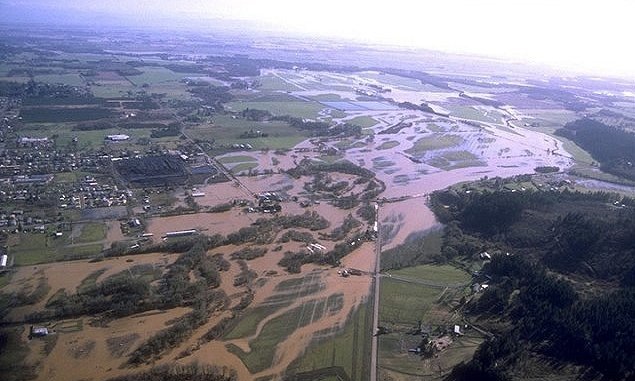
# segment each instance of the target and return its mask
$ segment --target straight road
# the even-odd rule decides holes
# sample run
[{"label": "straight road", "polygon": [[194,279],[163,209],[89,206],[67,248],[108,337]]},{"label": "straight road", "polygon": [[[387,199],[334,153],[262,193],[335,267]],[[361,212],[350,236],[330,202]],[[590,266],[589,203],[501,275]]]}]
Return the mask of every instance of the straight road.
[{"label": "straight road", "polygon": [[375,203],[375,213],[376,211],[375,221],[377,225],[377,237],[375,241],[375,249],[376,263],[374,275],[374,290],[373,313],[373,328],[372,332],[371,355],[370,381],[377,381],[378,357],[378,336],[377,336],[379,320],[379,307],[380,285],[380,278],[381,280],[380,272],[381,268],[380,264],[381,250],[381,229],[379,223],[379,204]]}]

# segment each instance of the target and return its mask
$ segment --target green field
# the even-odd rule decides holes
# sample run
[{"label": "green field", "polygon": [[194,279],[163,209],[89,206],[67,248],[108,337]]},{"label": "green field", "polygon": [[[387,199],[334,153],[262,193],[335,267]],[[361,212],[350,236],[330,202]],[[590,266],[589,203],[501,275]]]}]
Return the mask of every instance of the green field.
[{"label": "green field", "polygon": [[96,284],[96,280],[108,269],[105,268],[94,271],[81,281],[80,285],[77,288],[77,293],[81,293],[91,288]]},{"label": "green field", "polygon": [[34,76],[34,81],[48,83],[58,83],[65,84],[71,86],[83,86],[84,82],[82,78],[77,73],[72,73],[70,74],[58,74],[38,75]]},{"label": "green field", "polygon": [[421,279],[443,286],[453,286],[459,284],[467,284],[470,282],[471,278],[470,274],[461,269],[448,265],[418,265],[420,266],[408,267],[397,270],[392,270],[387,273],[414,279]]},{"label": "green field", "polygon": [[[194,74],[176,73],[167,68],[161,67],[139,67],[138,69],[142,71],[142,74],[138,75],[127,76],[126,78],[138,86],[145,84],[153,85],[155,84],[167,82],[174,82],[180,81],[183,78]],[[178,84],[174,83],[173,86],[178,86]]]},{"label": "green field", "polygon": [[449,151],[443,152],[427,161],[427,164],[445,170],[451,170],[461,168],[469,167],[486,166],[486,163],[482,161],[475,155],[468,151],[463,150],[459,151]]},{"label": "green field", "polygon": [[468,119],[478,121],[489,123],[501,123],[503,122],[499,113],[490,112],[486,115],[484,112],[473,107],[467,106],[450,106],[452,105],[446,107],[452,116],[464,119]]},{"label": "green field", "polygon": [[258,77],[256,78],[260,84],[257,90],[266,91],[296,91],[301,89],[295,85],[284,80],[274,75],[267,75]]},{"label": "green field", "polygon": [[419,320],[421,320],[444,290],[412,283],[408,283],[388,278],[383,278],[380,285],[380,307],[379,311],[381,323],[393,325],[398,324],[405,324],[415,326]]},{"label": "green field", "polygon": [[237,155],[235,156],[227,156],[219,158],[218,161],[223,164],[243,163],[244,162],[253,162],[257,159],[251,156],[241,155]]},{"label": "green field", "polygon": [[286,305],[269,305],[267,306],[261,306],[245,311],[237,324],[224,336],[224,340],[230,340],[247,337],[254,335],[256,332],[258,324],[267,317]]},{"label": "green field", "polygon": [[257,167],[258,167],[258,163],[254,162],[243,162],[245,163],[240,163],[236,165],[231,167],[230,170],[232,173],[237,174],[243,172],[247,172]]},{"label": "green field", "polygon": [[[431,337],[438,337],[443,335],[447,328],[462,322],[461,315],[453,312],[462,297],[466,295],[466,287],[470,284],[471,276],[465,271],[449,265],[421,265],[388,272],[394,277],[382,277],[380,295],[380,325],[388,328],[389,333],[379,337],[379,361],[380,373],[387,374],[397,380],[407,380],[414,376],[438,376],[440,371],[445,372],[462,361],[468,361],[484,338],[473,330],[461,338],[454,337],[451,345],[444,351],[435,356],[433,361],[424,362],[420,356],[408,352],[408,349],[417,347],[421,342],[421,335],[411,334],[421,323],[430,330]],[[396,280],[396,276],[413,281]]]},{"label": "green field", "polygon": [[71,122],[76,122],[94,120],[112,117],[113,113],[112,110],[105,108],[91,107],[69,108],[30,107],[21,109],[21,114],[24,123],[48,123]]},{"label": "green field", "polygon": [[32,234],[24,233],[20,234],[14,238],[8,249],[9,253],[15,257],[15,266],[28,265],[83,258],[100,253],[103,248],[101,244],[82,244],[74,246],[68,246],[69,242],[68,231],[64,236],[58,238],[49,236],[48,234]]},{"label": "green field", "polygon": [[[314,338],[313,343],[307,348],[306,352],[289,366],[287,373],[299,375],[309,372],[304,379],[316,379],[321,375],[329,375],[329,369],[335,367],[340,368],[349,376],[352,381],[364,381],[368,379],[371,331],[371,315],[367,304],[361,304],[353,314],[347,320],[343,327],[332,332],[326,332]],[[337,376],[332,378],[318,378],[322,380],[338,380]]]},{"label": "green field", "polygon": [[87,243],[91,242],[100,241],[106,238],[106,228],[105,224],[101,223],[89,223],[81,226],[81,232],[80,236],[74,239],[74,243]]},{"label": "green field", "polygon": [[227,345],[228,350],[239,357],[251,373],[256,373],[271,367],[278,344],[286,339],[296,330],[318,320],[327,312],[324,310],[329,308],[327,303],[321,300],[317,299],[305,303],[279,316],[272,319],[266,323],[257,337],[249,341],[251,351],[246,353],[236,346],[232,344]]},{"label": "green field", "polygon": [[236,101],[225,104],[229,110],[240,112],[248,108],[253,109],[267,110],[274,115],[278,116],[287,115],[299,118],[315,119],[319,116],[319,112],[325,107],[317,102],[310,102],[298,100],[296,101],[274,101],[270,102],[256,101]]},{"label": "green field", "polygon": [[347,121],[348,123],[359,126],[363,128],[369,128],[375,126],[378,122],[378,121],[371,117],[367,116],[358,116],[356,117],[351,119]]},{"label": "green field", "polygon": [[[216,147],[224,146],[230,146],[233,144],[249,144],[256,150],[267,149],[284,149],[291,148],[303,141],[309,136],[308,131],[302,131],[288,125],[288,123],[280,121],[271,121],[261,122],[242,119],[234,119],[226,115],[220,115],[213,118],[213,125],[202,125],[188,129],[188,135],[195,139],[206,141],[213,141]],[[261,131],[267,137],[247,138],[240,138],[241,134],[249,133],[251,131]]]},{"label": "green field", "polygon": [[387,141],[385,142],[384,142],[375,149],[380,150],[385,150],[394,148],[400,145],[401,144],[397,141]]},{"label": "green field", "polygon": [[435,133],[428,136],[418,139],[411,148],[405,151],[407,153],[415,156],[424,154],[428,151],[441,149],[453,147],[463,143],[464,140],[461,136],[448,134],[439,134]]}]

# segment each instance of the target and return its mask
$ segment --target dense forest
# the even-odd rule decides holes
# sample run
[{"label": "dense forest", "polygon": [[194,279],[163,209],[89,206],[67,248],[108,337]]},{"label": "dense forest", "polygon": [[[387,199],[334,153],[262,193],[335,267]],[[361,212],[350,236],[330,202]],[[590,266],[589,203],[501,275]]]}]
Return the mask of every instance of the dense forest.
[{"label": "dense forest", "polygon": [[600,122],[586,118],[569,123],[563,128],[556,131],[557,134],[565,137],[573,141],[593,156],[593,158],[599,162],[602,170],[631,180],[635,180],[635,134],[619,128],[608,126]]},{"label": "dense forest", "polygon": [[466,193],[451,190],[433,193],[430,202],[439,219],[446,224],[442,248],[442,260],[469,258],[477,260],[480,253],[487,251],[493,255],[476,276],[491,286],[467,303],[465,310],[469,319],[477,319],[494,332],[494,336],[480,346],[471,362],[458,366],[449,378],[456,380],[503,380],[515,378],[527,371],[527,364],[548,363],[554,368],[569,364],[593,379],[619,380],[635,378],[635,366],[632,360],[635,350],[635,216],[633,200],[609,193],[545,192],[525,192],[487,191]]}]

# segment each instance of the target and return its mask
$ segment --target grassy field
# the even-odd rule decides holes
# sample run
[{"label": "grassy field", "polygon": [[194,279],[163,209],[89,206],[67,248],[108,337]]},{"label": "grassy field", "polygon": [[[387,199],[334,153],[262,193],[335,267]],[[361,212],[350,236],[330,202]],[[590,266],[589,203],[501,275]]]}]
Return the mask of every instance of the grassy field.
[{"label": "grassy field", "polygon": [[260,83],[260,87],[257,88],[262,91],[296,91],[301,89],[293,84],[283,80],[279,77],[272,75],[267,75],[256,78]]},{"label": "grassy field", "polygon": [[353,124],[359,126],[363,128],[369,128],[374,126],[379,122],[373,118],[369,116],[358,116],[347,121],[348,123]]},{"label": "grassy field", "polygon": [[311,96],[310,98],[317,101],[341,101],[342,97],[338,94],[330,93],[325,93],[327,94],[322,94]]},{"label": "grassy field", "polygon": [[96,97],[105,98],[118,98],[123,96],[127,96],[129,91],[134,92],[138,89],[127,81],[118,81],[116,82],[103,82],[95,84],[90,87],[91,91]]},{"label": "grassy field", "polygon": [[358,308],[346,322],[343,328],[332,333],[325,333],[314,339],[314,343],[309,346],[304,354],[290,365],[288,369],[289,374],[300,374],[304,372],[311,372],[314,377],[322,373],[327,373],[326,368],[341,367],[352,381],[364,381],[368,379],[368,363],[370,347],[371,317],[367,304],[362,304]]},{"label": "grassy field", "polygon": [[110,109],[94,107],[66,108],[31,107],[22,109],[21,114],[24,123],[49,123],[70,122],[74,122],[94,120],[111,117],[113,113]]},{"label": "grassy field", "polygon": [[227,346],[229,351],[238,356],[252,374],[265,370],[272,365],[277,345],[281,342],[285,340],[296,330],[311,323],[315,313],[316,307],[320,306],[319,300],[312,300],[301,305],[267,322],[257,337],[249,342],[251,348],[250,352],[246,353],[234,345],[230,344]]},{"label": "grassy field", "polygon": [[83,86],[84,82],[82,78],[78,74],[74,73],[68,74],[58,74],[38,75],[34,76],[34,81],[39,82],[49,83],[53,84],[54,83],[58,83],[65,84],[71,86]]},{"label": "grassy field", "polygon": [[384,142],[375,149],[380,150],[385,150],[394,148],[400,145],[401,144],[397,141],[387,141],[385,142]]},{"label": "grassy field", "polygon": [[420,265],[418,266],[402,268],[403,269],[389,271],[390,274],[416,279],[422,279],[443,286],[450,286],[460,284],[468,284],[472,277],[464,271],[455,267],[448,265]]},{"label": "grassy field", "polygon": [[219,158],[218,160],[220,163],[227,164],[239,163],[248,162],[253,162],[257,159],[251,156],[241,155],[237,155],[235,156],[227,156]]},{"label": "grassy field", "polygon": [[[255,150],[266,149],[282,149],[291,148],[304,140],[310,135],[305,131],[301,131],[290,126],[285,122],[280,121],[260,122],[241,119],[234,119],[229,116],[224,115],[220,115],[213,118],[213,125],[203,125],[188,129],[188,133],[193,139],[197,139],[205,141],[214,141],[215,146],[230,146],[233,144],[250,144]],[[240,138],[241,134],[247,133],[251,131],[261,131],[267,137],[249,138]]]},{"label": "grassy field", "polygon": [[254,162],[244,162],[235,165],[230,168],[230,171],[235,174],[237,174],[243,172],[247,172],[257,167],[258,167],[258,163]]},{"label": "grassy field", "polygon": [[9,272],[2,272],[4,273],[0,273],[0,289],[9,284],[11,279],[11,273]]},{"label": "grassy field", "polygon": [[484,166],[487,164],[482,161],[474,154],[468,151],[461,150],[459,151],[450,151],[444,152],[430,159],[427,163],[440,169],[449,170],[468,167]]},{"label": "grassy field", "polygon": [[494,114],[490,113],[487,115],[482,111],[470,106],[455,106],[449,105],[444,107],[449,110],[452,116],[460,118],[490,123],[501,123],[500,114]]},{"label": "grassy field", "polygon": [[380,289],[380,320],[382,324],[406,324],[415,327],[417,322],[423,318],[426,313],[441,294],[444,289],[435,288],[417,284],[403,282],[388,278],[384,278],[381,282]]},{"label": "grassy field", "polygon": [[51,262],[58,259],[57,253],[53,244],[49,242],[54,239],[44,234],[22,234],[17,237],[18,243],[13,246],[8,246],[9,253],[14,255],[15,259],[15,265],[28,265],[40,263]]},{"label": "grassy field", "polygon": [[81,232],[80,236],[74,239],[74,243],[86,243],[104,240],[106,236],[106,228],[105,224],[101,223],[90,223],[88,224],[84,224],[81,228]]},{"label": "grassy field", "polygon": [[431,135],[418,139],[411,148],[404,152],[414,155],[422,155],[428,151],[447,148],[453,147],[463,143],[464,140],[461,136],[448,134],[431,134]]},{"label": "grassy field", "polygon": [[103,248],[101,244],[93,244],[72,246],[68,246],[69,242],[68,231],[64,236],[59,238],[53,237],[46,234],[33,234],[23,233],[15,236],[8,248],[9,253],[15,257],[15,265],[28,265],[83,258],[99,253]]},{"label": "grassy field", "polygon": [[295,117],[302,118],[315,119],[319,116],[319,112],[325,107],[317,102],[309,102],[298,100],[296,101],[274,101],[270,102],[256,101],[236,101],[225,104],[229,110],[240,112],[248,108],[255,109],[266,110],[277,116],[288,115]]},{"label": "grassy field", "polygon": [[449,265],[421,265],[388,272],[393,276],[429,284],[410,283],[390,277],[382,279],[380,294],[380,324],[389,328],[389,333],[379,337],[379,365],[382,373],[387,373],[395,380],[410,380],[414,376],[431,377],[447,371],[462,361],[468,361],[483,339],[480,334],[470,331],[465,337],[453,338],[452,344],[444,351],[433,358],[423,361],[421,357],[408,352],[408,349],[417,347],[422,339],[420,335],[412,335],[420,322],[431,330],[431,336],[436,337],[442,335],[445,330],[455,324],[462,324],[461,315],[453,312],[458,300],[465,295],[465,286],[469,285],[471,277],[467,272]]},{"label": "grassy field", "polygon": [[[169,82],[175,82],[179,81],[184,77],[197,75],[196,74],[176,73],[167,68],[161,67],[138,67],[139,70],[143,71],[143,73],[139,75],[128,76],[126,78],[138,86],[145,84],[153,85],[155,84]],[[176,82],[172,85],[177,86]]]},{"label": "grassy field", "polygon": [[77,288],[77,293],[81,293],[89,289],[95,285],[96,281],[96,280],[108,269],[104,268],[95,271],[91,273],[85,278],[81,281],[80,285]]},{"label": "grassy field", "polygon": [[265,318],[288,304],[282,304],[278,305],[273,305],[261,306],[245,311],[238,324],[234,326],[232,330],[227,333],[224,337],[225,340],[230,340],[252,336],[256,333],[257,325]]}]

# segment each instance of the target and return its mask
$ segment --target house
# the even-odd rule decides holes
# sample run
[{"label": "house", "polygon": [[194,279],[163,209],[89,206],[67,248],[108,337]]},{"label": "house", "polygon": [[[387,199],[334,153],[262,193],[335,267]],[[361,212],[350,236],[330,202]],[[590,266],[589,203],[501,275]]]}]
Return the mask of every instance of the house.
[{"label": "house", "polygon": [[479,255],[480,259],[485,260],[491,260],[491,255],[485,251],[486,252],[484,252]]},{"label": "house", "polygon": [[45,327],[37,327],[31,326],[31,336],[36,337],[40,337],[47,336],[49,333],[48,329]]},{"label": "house", "polygon": [[112,135],[107,135],[106,138],[107,140],[114,141],[124,141],[129,140],[130,137],[128,135],[122,134],[116,134]]}]

